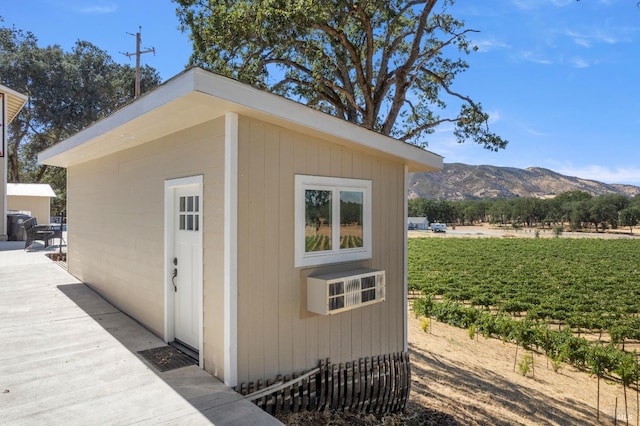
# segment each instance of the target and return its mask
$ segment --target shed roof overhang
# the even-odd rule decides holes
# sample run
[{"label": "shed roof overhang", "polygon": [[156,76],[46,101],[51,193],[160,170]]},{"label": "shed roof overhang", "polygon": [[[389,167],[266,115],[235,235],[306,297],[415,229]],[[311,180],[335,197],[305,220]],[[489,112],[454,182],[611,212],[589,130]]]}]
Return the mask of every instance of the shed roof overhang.
[{"label": "shed roof overhang", "polygon": [[211,73],[199,68],[191,68],[176,76],[154,90],[106,118],[99,121],[73,136],[41,152],[38,157],[40,163],[55,166],[68,167],[118,152],[197,125],[232,112],[323,138],[328,137],[350,149],[392,157],[406,164],[410,172],[437,171],[442,169],[442,157],[418,147],[377,133],[279,96],[252,87],[234,80]]},{"label": "shed roof overhang", "polygon": [[17,115],[26,103],[28,98],[27,96],[17,92],[3,85],[0,85],[0,95],[4,96],[6,97],[7,113],[7,123],[10,123]]},{"label": "shed roof overhang", "polygon": [[7,196],[26,196],[33,197],[56,198],[56,194],[55,193],[49,184],[20,183],[7,183]]}]

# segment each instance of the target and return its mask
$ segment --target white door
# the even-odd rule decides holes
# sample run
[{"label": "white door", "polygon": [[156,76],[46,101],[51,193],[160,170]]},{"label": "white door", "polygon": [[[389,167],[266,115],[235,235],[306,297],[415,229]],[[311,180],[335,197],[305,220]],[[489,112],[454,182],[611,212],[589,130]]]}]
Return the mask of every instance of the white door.
[{"label": "white door", "polygon": [[202,242],[201,231],[202,225],[200,187],[196,185],[176,187],[174,191],[174,218],[173,222],[174,242],[173,258],[170,265],[171,271],[171,283],[174,294],[174,338],[198,351],[200,340],[200,321],[202,305],[201,299],[202,273]]}]

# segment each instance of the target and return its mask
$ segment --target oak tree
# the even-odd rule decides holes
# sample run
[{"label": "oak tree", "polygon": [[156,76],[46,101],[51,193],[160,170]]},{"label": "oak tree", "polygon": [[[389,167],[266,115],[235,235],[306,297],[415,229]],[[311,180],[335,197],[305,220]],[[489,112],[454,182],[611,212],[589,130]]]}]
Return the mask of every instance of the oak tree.
[{"label": "oak tree", "polygon": [[182,31],[189,31],[194,48],[190,63],[296,100],[374,131],[423,146],[425,137],[442,123],[453,123],[458,142],[471,140],[490,150],[496,151],[506,146],[508,142],[490,131],[488,124],[489,117],[480,104],[454,88],[454,78],[469,67],[467,62],[459,56],[468,54],[475,49],[467,37],[473,31],[447,12],[453,0],[235,0],[175,0]]},{"label": "oak tree", "polygon": [[[95,121],[108,115],[132,100],[134,92],[135,70],[131,66],[118,64],[105,51],[86,41],[77,41],[69,52],[57,45],[40,47],[34,33],[10,27],[0,27],[0,83],[28,96],[28,102],[19,114],[8,127],[8,182],[51,183],[59,197],[54,203],[54,211],[63,208],[66,180],[65,170],[37,164],[37,153],[58,142],[76,133]],[[155,69],[146,66],[141,69],[142,90],[146,91],[160,84],[160,78]]]}]

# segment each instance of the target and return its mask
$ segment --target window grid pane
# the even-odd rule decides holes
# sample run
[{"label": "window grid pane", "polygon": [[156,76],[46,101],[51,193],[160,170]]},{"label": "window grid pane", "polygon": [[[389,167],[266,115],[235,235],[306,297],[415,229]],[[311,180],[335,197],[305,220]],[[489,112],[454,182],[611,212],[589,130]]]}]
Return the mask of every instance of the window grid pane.
[{"label": "window grid pane", "polygon": [[360,191],[340,191],[340,249],[344,249],[359,248],[363,247],[363,232],[364,194]]},{"label": "window grid pane", "polygon": [[372,254],[371,229],[372,206],[371,202],[372,180],[321,176],[296,175],[295,191],[295,266],[309,266],[371,258]]},{"label": "window grid pane", "polygon": [[332,191],[320,190],[305,190],[305,252],[332,251],[332,231],[333,227],[332,218]]}]

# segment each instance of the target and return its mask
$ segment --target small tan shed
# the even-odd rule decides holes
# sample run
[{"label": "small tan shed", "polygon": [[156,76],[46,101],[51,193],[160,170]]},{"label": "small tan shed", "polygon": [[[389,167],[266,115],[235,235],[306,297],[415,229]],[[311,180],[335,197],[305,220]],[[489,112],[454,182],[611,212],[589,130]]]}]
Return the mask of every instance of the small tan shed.
[{"label": "small tan shed", "polygon": [[50,217],[50,200],[57,196],[49,184],[7,183],[7,207],[8,211],[24,212],[28,212],[31,217],[35,217],[38,224],[48,224],[51,222]]},{"label": "small tan shed", "polygon": [[170,343],[178,340],[198,352],[200,366],[230,385],[314,368],[320,359],[330,358],[335,363],[407,350],[406,232],[408,172],[441,170],[442,157],[277,96],[194,67],[182,73],[116,113],[38,155],[41,163],[68,168],[68,270]]}]

